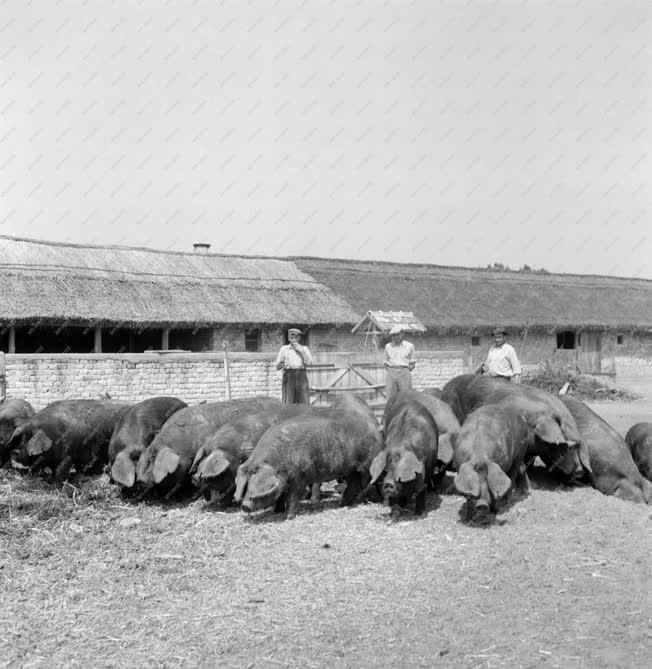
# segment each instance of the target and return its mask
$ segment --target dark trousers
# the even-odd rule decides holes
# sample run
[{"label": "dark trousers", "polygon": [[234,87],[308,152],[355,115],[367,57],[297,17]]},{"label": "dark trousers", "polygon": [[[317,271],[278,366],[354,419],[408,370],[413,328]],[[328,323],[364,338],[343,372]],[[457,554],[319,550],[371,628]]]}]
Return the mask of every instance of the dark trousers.
[{"label": "dark trousers", "polygon": [[386,395],[388,400],[394,395],[400,392],[408,390],[412,390],[412,378],[409,369],[404,367],[386,367]]},{"label": "dark trousers", "polygon": [[285,404],[310,404],[310,394],[308,377],[305,369],[289,369],[284,370],[282,384],[282,402]]}]

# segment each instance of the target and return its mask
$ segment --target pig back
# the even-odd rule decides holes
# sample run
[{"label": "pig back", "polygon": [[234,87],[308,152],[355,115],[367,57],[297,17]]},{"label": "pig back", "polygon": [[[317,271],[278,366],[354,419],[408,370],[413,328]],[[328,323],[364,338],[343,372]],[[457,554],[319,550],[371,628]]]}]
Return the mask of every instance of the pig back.
[{"label": "pig back", "polygon": [[505,472],[509,472],[514,464],[520,464],[526,455],[530,430],[522,415],[520,405],[508,401],[493,405],[481,406],[470,414],[465,421],[455,439],[455,458],[458,468],[466,461],[474,457],[491,461],[499,465]]},{"label": "pig back", "polygon": [[420,401],[406,398],[395,404],[390,414],[391,419],[385,428],[385,442],[387,450],[409,448],[421,460],[437,459],[439,434],[437,423],[431,413]]},{"label": "pig back", "polygon": [[435,421],[440,435],[445,433],[458,431],[461,426],[450,406],[440,399],[432,395],[417,391],[401,391],[392,397],[387,404],[383,418],[383,424],[387,426],[399,411],[404,402],[409,401],[416,402],[422,406],[428,411]]},{"label": "pig back", "polygon": [[127,448],[142,451],[154,438],[168,419],[176,412],[187,407],[186,403],[176,398],[161,396],[148,399],[132,406],[121,416],[110,439],[108,451],[109,461],[113,462],[119,452]]},{"label": "pig back", "polygon": [[625,479],[641,490],[645,497],[649,495],[642,476],[635,463],[628,447],[624,440],[612,427],[585,404],[575,398],[566,395],[561,398],[573,417],[588,449],[591,466],[593,470],[595,487],[605,494],[612,494],[615,480]]},{"label": "pig back", "polygon": [[355,468],[368,467],[371,461],[382,449],[383,443],[378,429],[371,426],[365,417],[352,412],[333,417],[320,412],[299,416],[285,420],[269,428],[261,437],[244,467],[255,467],[265,463],[280,471],[287,472],[290,478],[304,476],[309,473],[312,480],[328,480],[349,475]]},{"label": "pig back", "polygon": [[636,465],[637,465],[641,474],[649,480],[652,480],[652,422],[641,422],[631,427],[626,434],[625,440],[629,448]]}]

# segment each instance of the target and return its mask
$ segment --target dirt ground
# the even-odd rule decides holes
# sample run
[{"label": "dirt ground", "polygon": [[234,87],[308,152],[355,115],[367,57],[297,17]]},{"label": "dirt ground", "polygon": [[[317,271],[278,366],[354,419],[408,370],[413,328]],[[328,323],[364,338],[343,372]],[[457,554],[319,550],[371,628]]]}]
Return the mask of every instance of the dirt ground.
[{"label": "dirt ground", "polygon": [[[270,512],[248,515],[238,510],[218,511],[195,499],[173,504],[132,502],[120,496],[103,476],[57,492],[43,482],[4,471],[0,476],[0,667],[134,667],[433,667],[647,667],[652,644],[650,583],[651,508],[610,498],[588,488],[571,489],[558,486],[540,471],[527,498],[512,498],[490,527],[469,526],[459,519],[464,500],[444,485],[440,494],[430,496],[427,516],[418,520],[375,503],[340,510],[336,493],[319,504],[304,502],[297,518],[289,522]],[[604,411],[622,432],[640,407],[610,405]]]}]

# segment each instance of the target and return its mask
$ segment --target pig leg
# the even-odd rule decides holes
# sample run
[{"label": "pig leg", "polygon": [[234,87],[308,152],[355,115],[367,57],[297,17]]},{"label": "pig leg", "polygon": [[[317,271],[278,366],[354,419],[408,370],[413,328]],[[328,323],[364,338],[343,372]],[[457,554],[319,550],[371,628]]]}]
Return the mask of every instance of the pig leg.
[{"label": "pig leg", "polygon": [[419,491],[416,496],[415,501],[415,514],[420,515],[424,514],[426,509],[426,492],[425,487]]},{"label": "pig leg", "polygon": [[235,490],[235,486],[233,485],[225,491],[222,495],[220,499],[220,503],[225,506],[229,506],[233,505],[233,501]]},{"label": "pig leg", "polygon": [[283,493],[275,503],[274,511],[277,513],[282,513],[286,511],[287,493]]},{"label": "pig leg", "polygon": [[346,479],[347,485],[343,493],[340,506],[352,506],[359,498],[363,488],[361,476],[359,472],[354,472]]},{"label": "pig leg", "polygon": [[517,476],[517,481],[519,489],[525,494],[529,494],[531,489],[530,482],[527,471],[527,468],[525,464],[521,464]]},{"label": "pig leg", "polygon": [[68,455],[57,467],[54,474],[54,481],[59,484],[63,484],[67,478],[73,463],[72,458]]},{"label": "pig leg", "polygon": [[300,490],[302,490],[302,487],[296,485],[292,485],[287,493],[287,519],[289,520],[295,517],[297,513],[299,507],[300,495]]},{"label": "pig leg", "polygon": [[465,517],[466,521],[471,521],[475,515],[475,502],[472,498],[468,498],[465,504]]},{"label": "pig leg", "polygon": [[311,491],[310,501],[315,502],[316,502],[320,501],[321,497],[321,489],[319,481],[318,483],[314,483],[312,486]]}]

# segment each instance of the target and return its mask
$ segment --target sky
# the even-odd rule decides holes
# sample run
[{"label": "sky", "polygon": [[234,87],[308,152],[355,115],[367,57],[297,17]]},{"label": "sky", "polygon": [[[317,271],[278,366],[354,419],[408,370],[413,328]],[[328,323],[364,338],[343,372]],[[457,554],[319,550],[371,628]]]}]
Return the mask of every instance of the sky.
[{"label": "sky", "polygon": [[304,1],[136,0],[128,1],[6,0],[0,4],[0,234],[84,244],[113,244],[190,251],[194,242],[210,243],[212,252],[269,255],[304,255],[482,267],[497,262],[518,270],[523,264],[552,271],[652,278],[651,204],[652,200],[652,3],[636,0]]}]

